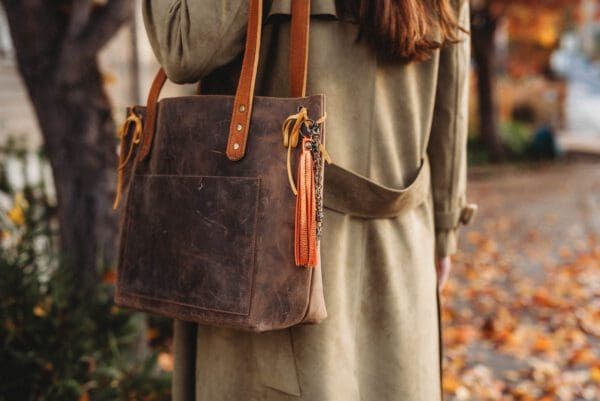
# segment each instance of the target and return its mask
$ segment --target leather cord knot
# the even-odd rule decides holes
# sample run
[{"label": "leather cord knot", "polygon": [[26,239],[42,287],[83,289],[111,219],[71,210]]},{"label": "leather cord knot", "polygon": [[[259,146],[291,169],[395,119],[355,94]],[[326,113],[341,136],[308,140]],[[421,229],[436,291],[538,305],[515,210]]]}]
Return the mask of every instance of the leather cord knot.
[{"label": "leather cord knot", "polygon": [[[300,141],[300,136],[303,135],[302,128],[309,129],[315,124],[320,125],[328,118],[326,113],[317,120],[312,120],[308,115],[308,111],[305,107],[301,107],[297,113],[287,117],[282,126],[283,142],[284,147],[288,148],[287,155],[287,168],[289,183],[294,195],[298,194],[297,188],[294,182],[291,165],[291,149],[297,147]],[[319,150],[328,164],[331,164],[331,159],[323,144],[319,142]]]},{"label": "leather cord knot", "polygon": [[[141,118],[134,111],[132,106],[129,115],[119,131],[118,136],[120,140],[119,161],[117,170],[118,174],[116,194],[113,206],[113,209],[117,209],[121,199],[123,184],[124,169],[130,161],[135,147],[137,145],[141,142],[143,127]],[[124,150],[126,139],[131,131],[132,136],[130,144],[126,154],[126,156]],[[133,124],[134,129],[130,130]]]}]

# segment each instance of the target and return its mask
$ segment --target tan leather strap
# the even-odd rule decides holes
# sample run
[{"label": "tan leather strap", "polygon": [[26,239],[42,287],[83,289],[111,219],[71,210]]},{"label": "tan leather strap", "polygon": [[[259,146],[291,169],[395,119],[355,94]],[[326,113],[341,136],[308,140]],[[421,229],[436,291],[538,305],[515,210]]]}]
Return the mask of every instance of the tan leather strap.
[{"label": "tan leather strap", "polygon": [[[253,98],[260,46],[260,38],[262,10],[262,5],[257,11],[251,4],[245,53],[240,79],[235,99],[226,153],[229,159],[236,161],[242,159],[245,154],[249,129]],[[289,62],[291,97],[305,97],[306,87],[308,59],[310,8],[310,0],[292,0],[291,11],[290,64]],[[258,21],[259,25],[255,27],[252,23]],[[258,18],[252,13],[258,12]]]},{"label": "tan leather strap", "polygon": [[289,67],[290,75],[291,97],[304,97],[306,92],[309,39],[310,15],[310,0],[292,0],[292,8],[290,48],[290,63]]},{"label": "tan leather strap", "polygon": [[238,86],[235,97],[230,125],[226,154],[229,159],[233,161],[237,161],[243,158],[245,154],[246,148],[253,102],[254,92],[260,48],[261,31],[263,6],[263,0],[251,0],[247,28],[246,46]]},{"label": "tan leather strap", "polygon": [[165,71],[161,68],[157,73],[151,86],[147,101],[146,114],[142,137],[142,143],[139,154],[139,160],[143,160],[149,155],[155,130],[158,99],[160,92],[166,81],[167,77]]},{"label": "tan leather strap", "polygon": [[[235,98],[226,152],[228,158],[235,161],[243,158],[246,148],[253,101],[254,89],[259,57],[263,4],[263,0],[250,0],[246,45],[240,78]],[[305,95],[308,55],[309,20],[310,16],[310,0],[292,0],[292,11],[290,57],[290,79],[291,97],[301,97]],[[144,160],[150,152],[155,131],[158,97],[167,77],[162,67],[156,74],[148,96],[142,143],[139,156],[140,160]]]}]

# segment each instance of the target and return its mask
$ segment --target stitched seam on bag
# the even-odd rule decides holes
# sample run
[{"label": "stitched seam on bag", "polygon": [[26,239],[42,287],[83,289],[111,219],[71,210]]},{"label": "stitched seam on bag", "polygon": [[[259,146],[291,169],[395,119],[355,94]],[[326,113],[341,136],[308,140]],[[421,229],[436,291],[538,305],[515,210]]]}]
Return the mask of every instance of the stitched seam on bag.
[{"label": "stitched seam on bag", "polygon": [[[240,177],[218,176],[203,176],[181,175],[173,175],[149,174],[144,176],[148,179],[156,178],[169,179],[190,179],[195,178],[206,179],[204,178],[228,181],[232,178],[241,181],[247,181],[248,184],[252,183],[256,188],[255,206],[254,208],[255,218],[252,227],[252,233],[253,239],[250,245],[250,253],[253,257],[254,252],[254,242],[256,237],[258,205],[258,198],[260,187],[260,177]],[[242,300],[247,306],[241,311],[237,312],[229,310],[225,310],[217,307],[204,306],[196,305],[195,307],[201,310],[212,311],[244,316],[249,316],[250,312],[252,297],[252,289],[254,281],[254,258],[252,258],[251,265],[250,264],[251,271],[249,279],[249,286],[250,290],[246,296]],[[172,300],[174,301],[165,300],[165,302],[171,302],[176,304],[194,306],[180,300]],[[201,303],[206,303],[203,300],[193,299],[190,301]],[[243,273],[239,277],[245,277],[248,275]]]},{"label": "stitched seam on bag", "polygon": [[255,201],[255,216],[253,228],[253,236],[251,254],[252,252],[252,274],[250,288],[250,303],[248,307],[248,316],[252,316],[253,307],[254,303],[252,302],[254,293],[254,283],[257,266],[256,259],[257,261],[256,252],[256,231],[258,219],[261,188],[262,181],[260,177],[258,177],[258,188]]},{"label": "stitched seam on bag", "polygon": [[[135,187],[137,183],[135,178],[171,177],[184,178],[231,178],[235,179],[253,181],[257,183],[257,188],[255,200],[255,217],[252,228],[253,240],[251,246],[252,262],[252,273],[250,279],[250,292],[248,296],[248,306],[244,312],[235,312],[223,310],[218,308],[204,307],[198,306],[175,300],[170,300],[163,298],[159,298],[137,292],[129,286],[125,286],[121,294],[125,294],[159,302],[189,307],[197,310],[209,312],[215,312],[240,316],[250,316],[255,274],[255,253],[256,233],[258,217],[258,209],[261,179],[260,177],[239,177],[217,176],[172,175],[166,174],[146,174],[137,174],[132,178],[133,182],[128,195],[127,203],[128,207],[133,201],[135,193]],[[126,260],[127,251],[129,248],[129,241],[126,239],[129,237],[130,227],[132,223],[131,213],[127,210],[127,230],[124,234],[125,248],[123,255],[123,260]]]},{"label": "stitched seam on bag", "polygon": [[[217,317],[214,320],[216,324],[224,322],[229,328],[237,328],[241,330],[248,331],[259,332],[256,326],[249,325],[243,320],[239,320],[245,316],[231,315],[225,313]],[[172,314],[177,315],[174,319],[184,320],[186,317],[206,315],[212,313],[216,313],[218,312],[200,310],[201,313],[195,313],[195,308],[191,308],[193,313],[185,314],[181,314],[176,311]],[[151,313],[155,313],[160,315],[164,312],[159,307],[155,307],[144,304],[140,306],[145,311]],[[121,299],[131,297],[136,297],[136,294],[128,293],[122,293],[120,297]],[[203,323],[206,325],[210,325],[212,323]],[[137,309],[134,306],[133,309]]]},{"label": "stitched seam on bag", "polygon": [[215,308],[202,307],[195,305],[173,300],[167,300],[169,299],[155,297],[148,295],[139,293],[135,291],[128,290],[123,293],[128,295],[150,300],[171,304],[183,306],[202,311],[215,312],[224,313],[224,314],[240,316],[248,316],[248,313],[226,311],[221,309]]}]

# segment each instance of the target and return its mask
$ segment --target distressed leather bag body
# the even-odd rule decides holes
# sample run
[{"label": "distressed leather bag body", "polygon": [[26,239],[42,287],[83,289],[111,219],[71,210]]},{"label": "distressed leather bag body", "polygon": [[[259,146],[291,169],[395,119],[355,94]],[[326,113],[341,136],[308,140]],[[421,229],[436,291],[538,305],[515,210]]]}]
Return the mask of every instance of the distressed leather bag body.
[{"label": "distressed leather bag body", "polygon": [[[134,136],[123,141],[120,169],[129,163],[126,174],[120,175],[125,203],[121,218],[118,273],[115,300],[118,305],[195,323],[255,331],[275,330],[306,323],[317,323],[326,317],[317,240],[308,251],[307,244],[318,224],[306,217],[301,202],[314,212],[314,202],[322,202],[323,161],[308,159],[301,165],[303,157],[310,147],[310,132],[319,134],[320,142],[324,140],[324,125],[316,120],[325,115],[324,95],[305,96],[309,26],[309,0],[294,1],[292,6],[290,68],[291,98],[255,97],[253,93],[258,61],[263,8],[262,0],[251,0],[244,57],[236,96],[199,95],[158,100],[159,93],[166,80],[164,70],[159,71],[152,86],[146,107],[130,108],[130,124],[124,126],[123,136]],[[298,197],[293,193],[290,173],[318,165],[321,169],[312,171],[320,185],[307,190],[298,179]],[[301,134],[298,146],[282,145],[282,125],[287,120]],[[300,121],[300,109],[315,120]],[[313,146],[309,153],[318,158],[323,154]],[[123,147],[130,149],[127,158],[123,157]],[[309,252],[308,259],[302,257],[302,252]]]}]

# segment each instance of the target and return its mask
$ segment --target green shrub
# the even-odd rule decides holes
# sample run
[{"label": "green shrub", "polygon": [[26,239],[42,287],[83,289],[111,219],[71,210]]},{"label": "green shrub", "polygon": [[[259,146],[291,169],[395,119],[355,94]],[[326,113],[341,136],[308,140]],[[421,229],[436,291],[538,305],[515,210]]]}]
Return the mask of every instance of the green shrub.
[{"label": "green shrub", "polygon": [[82,301],[74,297],[77,284],[69,271],[62,267],[56,251],[56,230],[53,223],[53,207],[44,185],[27,183],[19,191],[11,187],[3,162],[11,155],[24,161],[25,157],[20,153],[4,149],[0,154],[0,401],[137,400],[157,401],[169,399],[170,376],[157,367],[157,352],[145,348],[145,334],[140,335],[140,328],[145,327],[143,315],[117,309],[113,303],[112,271],[98,275],[98,286]]},{"label": "green shrub", "polygon": [[502,139],[510,155],[518,159],[522,159],[526,158],[527,150],[531,142],[533,134],[531,126],[529,124],[513,120],[501,124],[501,129]]}]

